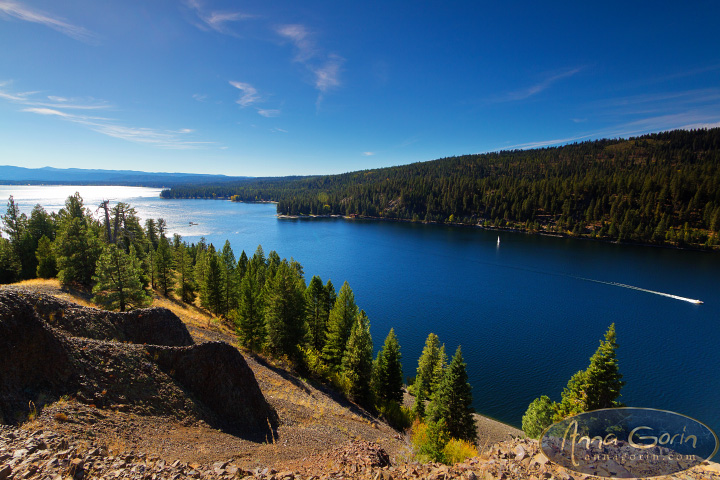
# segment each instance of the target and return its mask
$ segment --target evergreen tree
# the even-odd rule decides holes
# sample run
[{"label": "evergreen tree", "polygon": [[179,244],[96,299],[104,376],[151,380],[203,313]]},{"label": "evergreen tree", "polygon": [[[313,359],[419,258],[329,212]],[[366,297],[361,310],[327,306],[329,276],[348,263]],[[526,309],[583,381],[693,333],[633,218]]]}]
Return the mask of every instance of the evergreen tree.
[{"label": "evergreen tree", "polygon": [[403,379],[400,348],[398,341],[393,329],[391,328],[382,348],[378,353],[373,370],[373,385],[377,400],[390,401],[401,403],[403,399]]},{"label": "evergreen tree", "polygon": [[325,296],[327,301],[327,305],[326,309],[328,316],[329,320],[329,314],[333,307],[337,299],[337,295],[334,286],[329,279],[325,286]]},{"label": "evergreen tree", "polygon": [[239,306],[237,312],[235,321],[240,344],[253,351],[260,351],[265,343],[266,334],[265,329],[263,299],[260,292],[254,272],[248,271],[241,281],[240,287]]},{"label": "evergreen tree", "polygon": [[613,322],[608,329],[603,340],[597,350],[590,359],[590,363],[585,375],[586,411],[605,408],[613,408],[623,406],[618,400],[622,388],[625,384],[619,371],[618,361],[616,355],[617,346],[616,339],[615,325]]},{"label": "evergreen tree", "polygon": [[174,289],[173,269],[174,265],[173,253],[166,237],[161,237],[156,251],[154,256],[155,264],[155,274],[157,278],[157,284],[163,295],[167,297],[170,292]]},{"label": "evergreen tree", "polygon": [[561,395],[561,402],[557,406],[555,419],[560,420],[569,416],[575,415],[586,411],[587,400],[586,389],[586,372],[582,370],[575,373],[568,382]]},{"label": "evergreen tree", "polygon": [[248,269],[251,270],[256,277],[258,286],[261,290],[265,285],[267,270],[267,264],[262,246],[258,245],[257,249],[251,258],[248,265]]},{"label": "evergreen tree", "polygon": [[92,290],[94,295],[93,301],[111,309],[118,309],[122,312],[129,309],[150,305],[151,299],[142,284],[141,277],[140,263],[135,254],[134,247],[131,247],[129,255],[115,244],[106,245],[97,262],[96,273],[93,279],[96,283]]},{"label": "evergreen tree", "polygon": [[428,413],[428,417],[430,421],[444,420],[449,435],[454,438],[466,440],[475,443],[477,434],[476,425],[473,417],[471,385],[469,384],[465,363],[459,346],[447,369],[443,378],[432,397]]},{"label": "evergreen tree", "polygon": [[342,372],[347,381],[348,389],[347,394],[358,403],[368,408],[372,406],[372,390],[371,386],[372,374],[372,352],[373,348],[369,321],[364,311],[360,311],[356,316],[351,327],[351,332],[347,342],[347,348],[342,358]]},{"label": "evergreen tree", "polygon": [[528,436],[538,434],[553,421],[558,421],[573,415],[601,408],[615,408],[623,405],[618,400],[621,388],[626,383],[621,380],[616,353],[617,348],[615,326],[611,324],[597,350],[590,359],[590,364],[587,370],[580,370],[571,377],[561,395],[561,403],[552,403],[548,397],[544,396],[532,402],[523,418],[523,429]]},{"label": "evergreen tree", "polygon": [[342,360],[346,345],[351,332],[352,326],[358,314],[358,308],[354,300],[354,295],[348,283],[345,281],[330,312],[328,323],[328,330],[325,345],[322,352],[323,358],[328,365],[335,366],[339,366]]},{"label": "evergreen tree", "polygon": [[182,302],[191,304],[194,303],[196,296],[196,286],[194,280],[193,268],[192,263],[192,258],[188,252],[187,247],[181,243],[175,250],[175,263],[177,274],[177,280],[175,292]]},{"label": "evergreen tree", "polygon": [[15,202],[13,196],[10,195],[6,214],[1,217],[4,225],[3,231],[7,233],[16,257],[19,261],[21,266],[19,277],[21,279],[34,278],[37,262],[35,255],[35,251],[37,247],[37,239],[32,237],[28,229],[28,220],[26,215],[20,212],[19,206]]},{"label": "evergreen tree", "polygon": [[219,316],[223,310],[223,272],[222,261],[212,247],[208,249],[207,265],[204,282],[204,290],[206,294],[206,301],[205,306],[211,310],[215,316]]},{"label": "evergreen tree", "polygon": [[237,281],[239,286],[246,273],[248,269],[248,258],[244,250],[241,253],[236,269],[237,273]]},{"label": "evergreen tree", "polygon": [[543,431],[553,423],[556,412],[556,404],[548,397],[544,395],[532,401],[522,419],[522,429],[528,438],[538,439]]},{"label": "evergreen tree", "polygon": [[152,219],[147,219],[145,223],[145,233],[147,238],[150,243],[153,250],[157,249],[159,242],[157,227],[155,221]]},{"label": "evergreen tree", "polygon": [[57,274],[57,268],[55,254],[53,250],[52,243],[48,237],[43,235],[38,242],[38,247],[36,251],[37,264],[36,271],[37,277],[42,278],[54,278]]},{"label": "evergreen tree", "polygon": [[74,283],[86,286],[90,285],[97,261],[102,251],[102,244],[92,226],[89,219],[85,216],[81,197],[77,193],[66,200],[66,208],[60,212],[61,216],[60,226],[54,243],[59,280],[62,285]]},{"label": "evergreen tree", "polygon": [[299,343],[305,334],[305,324],[304,283],[297,273],[285,259],[278,265],[274,276],[268,280],[265,308],[265,319],[267,331],[267,344],[270,351],[276,354],[297,357]]},{"label": "evergreen tree", "polygon": [[444,369],[447,363],[447,359],[445,354],[444,345],[441,346],[438,336],[434,333],[430,333],[427,338],[423,350],[419,359],[415,381],[412,390],[416,398],[415,407],[416,413],[420,412],[424,412],[424,407],[421,403],[431,397],[444,375]]},{"label": "evergreen tree", "polygon": [[204,306],[207,305],[206,275],[208,263],[208,252],[202,241],[198,246],[195,259],[194,270],[193,268],[194,273],[195,283],[197,286],[200,300],[200,304]]},{"label": "evergreen tree", "polygon": [[19,245],[21,238],[27,227],[27,216],[21,213],[19,207],[15,202],[13,196],[11,195],[8,201],[6,214],[1,217],[4,225],[3,230],[8,236],[12,245]]},{"label": "evergreen tree", "polygon": [[308,342],[311,347],[318,351],[322,351],[325,342],[325,338],[329,313],[327,309],[327,304],[326,291],[319,276],[313,276],[305,292],[306,316],[308,328]]},{"label": "evergreen tree", "polygon": [[237,308],[237,283],[236,260],[229,241],[226,239],[221,256],[223,269],[222,302],[223,315],[227,316],[230,311]]},{"label": "evergreen tree", "polygon": [[21,272],[21,265],[16,253],[8,239],[0,237],[0,284],[5,284],[12,283],[18,280]]}]

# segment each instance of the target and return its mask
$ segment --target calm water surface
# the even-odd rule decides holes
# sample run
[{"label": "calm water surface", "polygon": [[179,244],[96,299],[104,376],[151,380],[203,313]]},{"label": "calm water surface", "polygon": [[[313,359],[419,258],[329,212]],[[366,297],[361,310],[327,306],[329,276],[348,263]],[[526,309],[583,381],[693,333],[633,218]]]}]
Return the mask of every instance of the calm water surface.
[{"label": "calm water surface", "polygon": [[[283,220],[275,218],[275,206],[207,200],[161,200],[157,189],[126,187],[0,187],[0,199],[12,194],[26,213],[38,202],[50,210],[58,210],[67,196],[79,190],[93,211],[102,198],[132,203],[141,218],[166,218],[170,232],[181,234],[188,242],[197,242],[202,235],[219,247],[229,238],[237,257],[243,249],[250,257],[259,243],[265,251],[276,250],[281,257],[293,257],[304,265],[307,281],[315,274],[333,281],[337,290],[346,279],[355,293],[357,304],[368,313],[377,352],[390,328],[394,326],[402,348],[405,375],[413,375],[428,332],[437,333],[451,355],[461,343],[473,387],[474,405],[478,412],[519,427],[523,413],[533,399],[545,393],[556,401],[571,375],[584,368],[610,323],[616,322],[620,367],[626,381],[622,399],[627,405],[671,410],[696,418],[720,433],[720,271],[720,254],[619,245],[500,232],[501,244],[497,245],[498,233],[469,228],[355,220]],[[704,301],[702,306],[645,292],[590,281],[586,279],[625,284]]]}]

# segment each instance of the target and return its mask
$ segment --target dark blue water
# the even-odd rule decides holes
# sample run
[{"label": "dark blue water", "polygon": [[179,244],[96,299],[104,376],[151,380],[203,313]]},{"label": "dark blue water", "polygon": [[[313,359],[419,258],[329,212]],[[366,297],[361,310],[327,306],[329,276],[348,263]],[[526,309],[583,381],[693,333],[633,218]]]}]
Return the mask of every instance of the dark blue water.
[{"label": "dark blue water", "polygon": [[[376,352],[390,328],[394,327],[401,343],[405,375],[413,376],[427,333],[436,332],[451,354],[461,344],[472,384],[476,411],[518,427],[529,402],[544,393],[557,401],[570,376],[586,366],[609,325],[616,323],[620,368],[627,383],[621,400],[630,406],[666,409],[694,417],[720,432],[720,281],[720,255],[500,232],[501,244],[497,246],[498,233],[469,228],[355,220],[300,220],[276,219],[274,205],[253,205],[207,200],[166,201],[155,197],[156,190],[116,191],[114,199],[132,202],[142,217],[165,217],[171,230],[193,243],[203,236],[219,247],[229,238],[237,257],[243,249],[251,256],[258,244],[304,265],[307,280],[316,274],[333,281],[337,290],[346,279],[354,291],[358,305],[369,314]],[[706,302],[699,305],[631,289],[588,281],[582,278],[626,284]],[[9,188],[28,197],[19,201],[25,210],[42,199],[43,190],[33,194]]]}]

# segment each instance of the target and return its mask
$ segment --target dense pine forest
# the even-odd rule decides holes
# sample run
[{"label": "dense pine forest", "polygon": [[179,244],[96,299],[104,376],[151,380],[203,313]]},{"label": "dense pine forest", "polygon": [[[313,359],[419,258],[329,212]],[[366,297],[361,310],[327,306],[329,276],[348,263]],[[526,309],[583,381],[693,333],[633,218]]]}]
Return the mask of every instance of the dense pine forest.
[{"label": "dense pine forest", "polygon": [[557,147],[459,156],[401,166],[326,176],[267,178],[212,185],[174,187],[161,193],[164,198],[228,198],[242,202],[277,201],[277,213],[288,215],[338,215],[473,225],[596,238],[604,240],[697,248],[718,248],[720,224],[720,128],[687,131],[678,130],[627,139],[597,140]]}]

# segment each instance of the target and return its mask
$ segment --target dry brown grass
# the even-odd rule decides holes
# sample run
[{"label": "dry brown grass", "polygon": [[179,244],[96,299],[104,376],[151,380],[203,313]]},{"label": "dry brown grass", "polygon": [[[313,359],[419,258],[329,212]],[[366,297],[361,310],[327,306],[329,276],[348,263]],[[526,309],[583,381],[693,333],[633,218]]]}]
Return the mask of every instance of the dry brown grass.
[{"label": "dry brown grass", "polygon": [[[151,306],[165,308],[173,312],[185,323],[201,329],[208,329],[228,335],[235,336],[235,331],[230,321],[213,316],[205,309],[194,304],[186,304],[172,297],[165,297],[153,291],[153,300]],[[70,287],[63,287],[57,279],[30,279],[12,284],[13,287],[18,287],[52,295],[57,297],[86,307],[99,308],[99,306],[91,302],[92,295],[87,291],[80,290]]]},{"label": "dry brown grass", "polygon": [[164,297],[154,293],[152,306],[165,308],[176,314],[184,323],[203,329],[207,329],[209,324],[211,330],[230,335],[234,335],[234,330],[227,321],[218,318],[212,315],[205,309],[193,304],[186,304],[173,298]]}]

